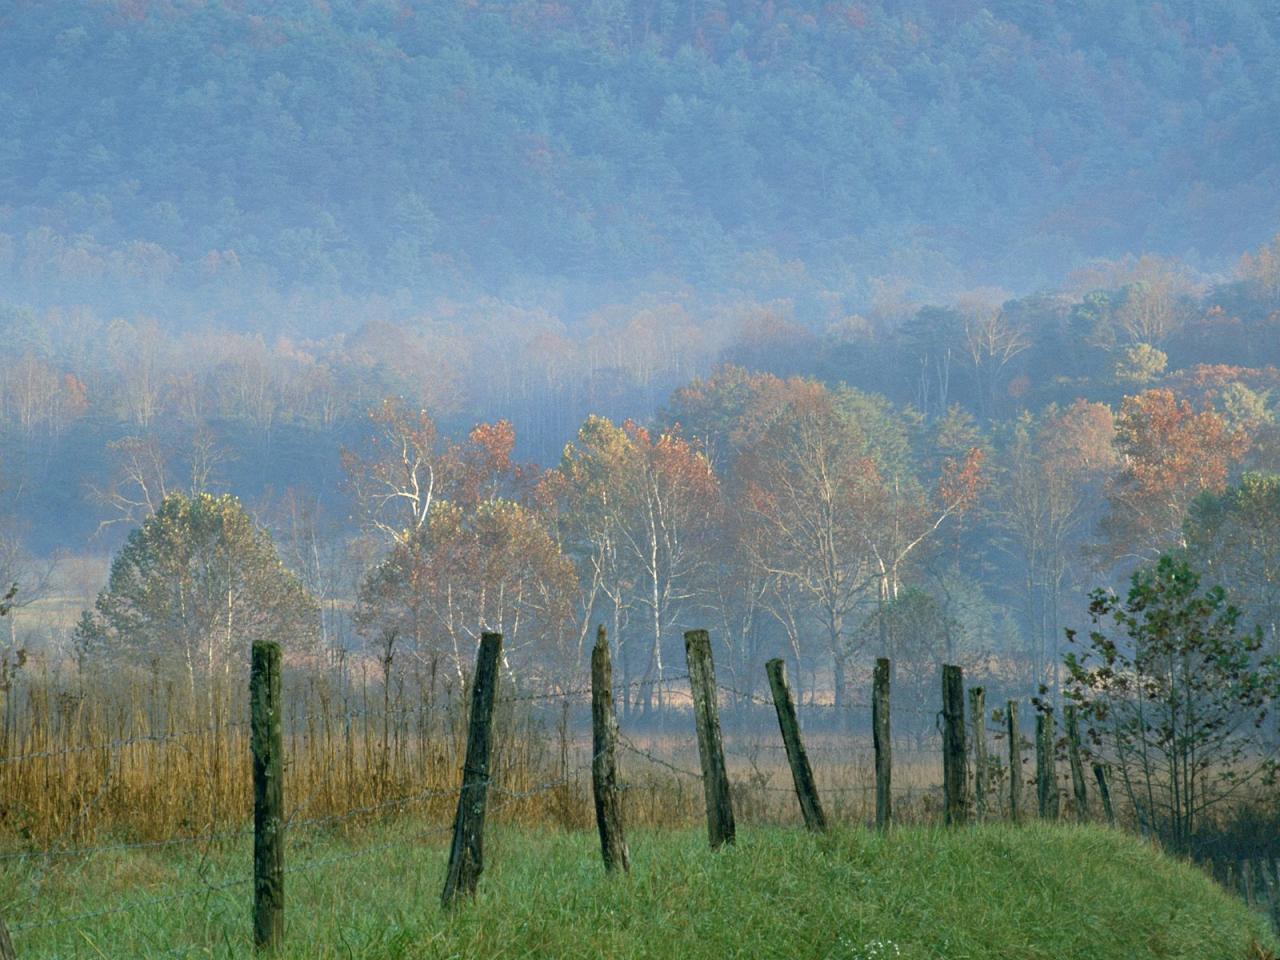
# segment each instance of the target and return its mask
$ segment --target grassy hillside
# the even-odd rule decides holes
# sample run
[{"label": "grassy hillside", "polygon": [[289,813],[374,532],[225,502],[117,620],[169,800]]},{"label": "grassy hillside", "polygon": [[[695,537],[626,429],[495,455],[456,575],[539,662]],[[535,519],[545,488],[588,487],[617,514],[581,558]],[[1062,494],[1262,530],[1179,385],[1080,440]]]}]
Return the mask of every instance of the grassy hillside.
[{"label": "grassy hillside", "polygon": [[[634,872],[627,880],[604,878],[591,833],[540,835],[498,829],[488,847],[489,866],[476,902],[446,917],[436,902],[443,873],[443,832],[432,833],[428,847],[414,841],[413,825],[399,824],[347,841],[323,840],[292,852],[290,865],[315,864],[287,881],[289,958],[676,957],[685,958],[770,957],[866,960],[921,958],[1037,960],[1172,958],[1237,960],[1271,956],[1263,923],[1201,873],[1128,836],[1097,828],[992,826],[958,833],[911,827],[885,838],[859,829],[841,829],[829,838],[813,838],[794,830],[746,829],[735,848],[713,855],[699,830],[632,837]],[[188,889],[201,868],[208,893],[42,930],[19,932],[16,943],[22,957],[249,957],[248,886],[219,887],[244,876],[249,860],[244,846],[209,858],[134,850],[49,873],[36,906],[6,910],[15,927]],[[8,866],[0,878],[0,902],[25,904],[35,881]]]}]

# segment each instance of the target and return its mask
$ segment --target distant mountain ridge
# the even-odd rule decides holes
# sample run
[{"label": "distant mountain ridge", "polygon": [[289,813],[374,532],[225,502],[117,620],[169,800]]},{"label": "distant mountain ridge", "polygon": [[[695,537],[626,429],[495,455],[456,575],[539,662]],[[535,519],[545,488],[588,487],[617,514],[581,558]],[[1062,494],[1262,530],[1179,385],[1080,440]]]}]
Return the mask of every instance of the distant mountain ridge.
[{"label": "distant mountain ridge", "polygon": [[247,291],[306,289],[407,298],[551,288],[629,295],[661,281],[712,289],[792,280],[855,297],[871,276],[898,275],[926,285],[996,283],[1025,288],[1053,280],[1087,259],[1143,249],[1219,266],[1272,235],[1280,214],[1280,6],[1271,1],[1047,4],[1036,2],[593,0],[589,2],[284,2],[71,0],[57,4],[14,2],[0,16],[0,282],[23,297],[91,300],[115,290],[124,306],[173,293],[227,310]]}]

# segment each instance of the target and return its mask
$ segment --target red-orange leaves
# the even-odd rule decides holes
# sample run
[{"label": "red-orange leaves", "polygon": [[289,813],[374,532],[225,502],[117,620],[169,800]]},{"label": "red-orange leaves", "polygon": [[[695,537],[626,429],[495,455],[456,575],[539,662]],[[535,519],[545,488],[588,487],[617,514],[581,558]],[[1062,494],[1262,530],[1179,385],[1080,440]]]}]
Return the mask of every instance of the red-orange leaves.
[{"label": "red-orange leaves", "polygon": [[1154,389],[1124,399],[1116,424],[1116,444],[1122,459],[1122,470],[1107,492],[1112,511],[1104,524],[1108,537],[1109,559],[1150,557],[1179,539],[1181,526],[1191,500],[1202,491],[1220,492],[1225,486],[1229,471],[1246,453],[1249,439],[1243,430],[1231,430],[1220,416],[1211,410],[1198,411],[1166,389]]},{"label": "red-orange leaves", "polygon": [[954,512],[964,512],[974,504],[985,482],[982,470],[984,455],[980,448],[975,447],[970,449],[962,460],[947,457],[943,462],[942,473],[938,486],[938,498],[944,509]]}]

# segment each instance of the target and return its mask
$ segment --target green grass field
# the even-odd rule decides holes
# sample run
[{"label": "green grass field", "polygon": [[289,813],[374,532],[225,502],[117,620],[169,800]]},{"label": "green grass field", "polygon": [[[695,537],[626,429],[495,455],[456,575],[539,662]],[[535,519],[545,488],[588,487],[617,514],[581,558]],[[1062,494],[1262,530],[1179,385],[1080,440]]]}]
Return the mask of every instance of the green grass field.
[{"label": "green grass field", "polygon": [[[848,827],[818,838],[793,829],[743,829],[735,846],[713,854],[700,831],[633,835],[631,876],[605,878],[593,834],[493,828],[486,850],[487,865],[477,900],[446,916],[437,905],[445,863],[442,831],[418,840],[422,828],[406,820],[345,837],[317,836],[293,841],[288,867],[311,866],[287,878],[288,958],[830,958],[834,960],[925,958],[1040,960],[1135,960],[1146,957],[1227,960],[1266,957],[1275,946],[1263,922],[1196,869],[1168,858],[1139,840],[1103,828],[991,826],[958,831],[906,827],[886,836]],[[0,897],[20,958],[250,957],[249,884],[249,846],[246,838],[205,857],[188,847],[100,852],[87,860],[49,866],[20,861],[0,864]],[[40,923],[120,907],[192,889],[207,884],[201,893],[45,928]]]}]

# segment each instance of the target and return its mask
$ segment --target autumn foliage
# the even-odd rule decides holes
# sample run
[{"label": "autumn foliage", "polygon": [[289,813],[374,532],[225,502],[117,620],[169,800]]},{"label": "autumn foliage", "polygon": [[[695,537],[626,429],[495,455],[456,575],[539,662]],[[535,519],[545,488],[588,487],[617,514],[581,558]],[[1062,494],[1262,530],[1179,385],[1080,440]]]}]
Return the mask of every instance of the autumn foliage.
[{"label": "autumn foliage", "polygon": [[1168,389],[1154,389],[1124,399],[1116,420],[1116,445],[1122,464],[1119,474],[1109,486],[1107,497],[1112,510],[1105,523],[1107,555],[1116,560],[1150,558],[1180,541],[1181,526],[1192,500],[1203,491],[1222,492],[1230,472],[1248,450],[1249,438],[1243,429],[1231,429],[1219,414],[1209,409],[1196,410],[1188,400],[1178,398]]}]

